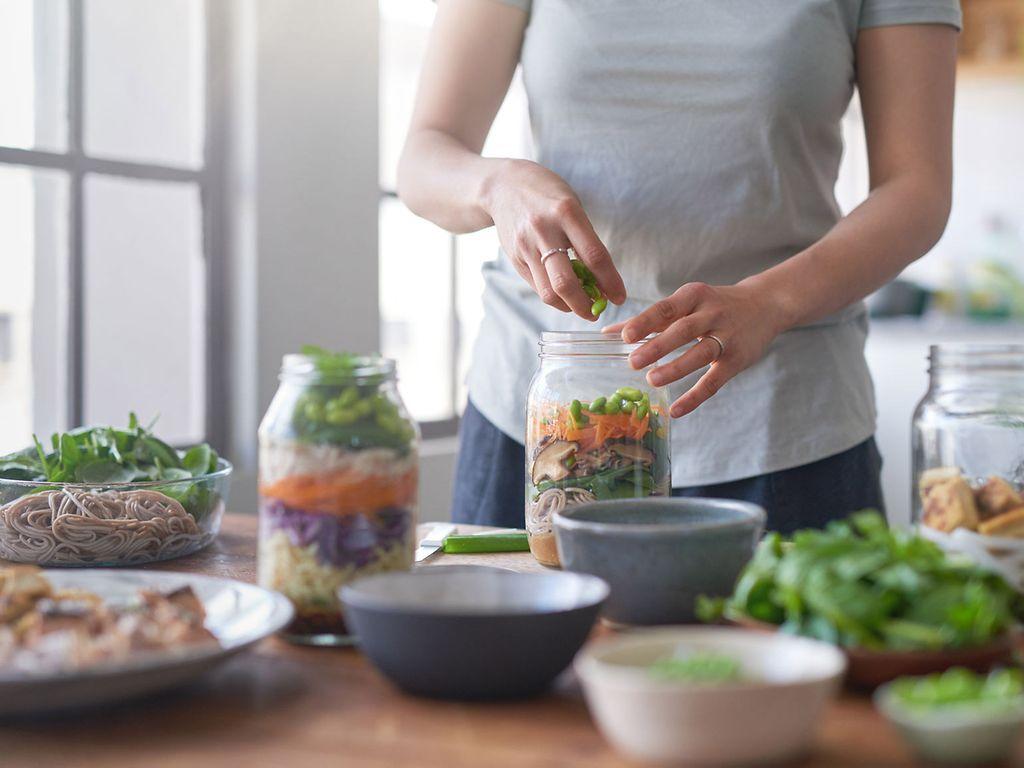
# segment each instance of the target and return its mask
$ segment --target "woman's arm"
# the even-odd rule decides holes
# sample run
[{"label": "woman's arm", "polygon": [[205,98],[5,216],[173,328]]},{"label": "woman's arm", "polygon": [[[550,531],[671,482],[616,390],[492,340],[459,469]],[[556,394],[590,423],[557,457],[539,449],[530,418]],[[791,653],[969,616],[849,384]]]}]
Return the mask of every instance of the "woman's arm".
[{"label": "woman's arm", "polygon": [[589,265],[605,295],[619,305],[626,297],[621,278],[572,190],[560,177],[535,163],[519,160],[482,158],[480,152],[518,63],[528,15],[524,11],[493,0],[440,0],[422,73],[416,105],[399,167],[397,191],[411,210],[452,232],[469,232],[495,225],[503,248],[518,272],[547,304],[592,321],[591,300],[581,288],[565,254],[559,253],[541,261],[542,255],[555,248],[573,247],[581,259]]},{"label": "woman's arm", "polygon": [[709,370],[671,407],[672,416],[684,416],[716,393],[728,380],[760,359],[773,339],[784,330],[820,319],[872,293],[933,247],[943,232],[950,210],[952,119],[955,77],[956,31],[936,24],[872,28],[859,33],[857,46],[858,80],[868,148],[871,190],[868,198],[815,244],[778,265],[733,286],[712,286],[690,282],[640,315],[619,326],[626,340],[637,340],[657,330],[661,336],[636,351],[630,360],[635,368],[645,367],[701,336],[716,335],[726,344],[723,355],[712,338],[695,345],[676,359],[652,369],[647,376],[652,385],[663,385],[680,379],[710,364]]}]

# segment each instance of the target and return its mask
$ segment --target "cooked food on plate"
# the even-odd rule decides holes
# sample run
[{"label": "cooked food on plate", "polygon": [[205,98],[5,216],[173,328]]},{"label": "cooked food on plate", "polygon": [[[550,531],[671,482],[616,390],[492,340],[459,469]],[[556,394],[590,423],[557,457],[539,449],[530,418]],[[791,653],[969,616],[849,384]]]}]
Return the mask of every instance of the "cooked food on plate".
[{"label": "cooked food on plate", "polygon": [[983,482],[973,486],[957,467],[939,467],[922,472],[919,482],[919,492],[923,510],[922,522],[932,529],[948,533],[960,528],[978,532],[983,535],[1013,538],[1024,538],[1024,495],[1004,478],[992,475]]},{"label": "cooked food on plate", "polygon": [[551,516],[570,505],[597,500],[665,495],[669,492],[669,451],[665,415],[658,406],[652,405],[649,393],[632,387],[622,387],[610,395],[585,402],[575,399],[568,403],[534,404],[528,417],[527,513],[526,522],[531,548],[539,562],[551,565],[558,563]]},{"label": "cooked food on plate", "polygon": [[36,438],[34,446],[0,458],[0,558],[39,565],[90,565],[142,563],[190,554],[209,543],[217,533],[230,469],[206,443],[179,452],[130,415],[128,428],[90,427],[52,436],[49,452]]},{"label": "cooked food on plate", "polygon": [[55,589],[39,568],[25,564],[0,568],[0,671],[31,673],[52,673],[55,669],[74,670],[112,662],[126,661],[138,654],[159,651],[177,651],[203,645],[217,645],[217,639],[205,626],[206,610],[188,585],[166,593],[140,589],[134,601],[124,604],[113,604],[90,592],[72,589]]},{"label": "cooked food on plate", "polygon": [[1006,635],[1024,614],[1024,599],[999,575],[961,558],[949,556],[934,543],[914,533],[890,529],[881,515],[870,510],[830,524],[823,530],[802,530],[787,539],[774,533],[765,537],[739,579],[731,599],[701,601],[700,612],[704,619],[752,620],[779,626],[782,630],[852,647],[880,650],[931,650],[982,646]]}]

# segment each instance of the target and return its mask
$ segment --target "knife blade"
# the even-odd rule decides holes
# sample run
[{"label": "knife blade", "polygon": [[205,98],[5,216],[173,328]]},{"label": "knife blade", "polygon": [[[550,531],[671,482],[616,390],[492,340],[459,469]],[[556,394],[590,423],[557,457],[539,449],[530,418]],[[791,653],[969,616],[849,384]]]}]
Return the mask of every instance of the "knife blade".
[{"label": "knife blade", "polygon": [[420,562],[426,559],[436,552],[441,549],[445,538],[458,530],[454,524],[436,524],[430,530],[421,540],[415,552],[415,562]]}]

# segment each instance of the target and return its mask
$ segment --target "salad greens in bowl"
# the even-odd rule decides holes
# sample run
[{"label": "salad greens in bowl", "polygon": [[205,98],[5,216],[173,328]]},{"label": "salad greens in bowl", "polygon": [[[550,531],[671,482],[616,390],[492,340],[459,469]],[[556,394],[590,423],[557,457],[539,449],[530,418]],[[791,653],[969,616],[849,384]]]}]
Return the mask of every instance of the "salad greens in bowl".
[{"label": "salad greens in bowl", "polygon": [[978,764],[1006,758],[1014,749],[1024,717],[1024,673],[1019,669],[997,669],[985,675],[963,668],[952,668],[942,673],[918,677],[902,677],[879,688],[874,695],[875,705],[901,732],[923,759],[933,762]]},{"label": "salad greens in bowl", "polygon": [[723,618],[748,627],[773,629],[827,641],[845,648],[850,661],[849,682],[871,687],[904,674],[924,674],[959,665],[982,669],[1010,659],[1013,633],[1024,612],[1024,599],[999,575],[948,553],[913,532],[890,529],[879,512],[865,511],[817,530],[800,530],[789,539],[773,533],[764,538],[727,599],[701,599],[697,613],[707,622]]},{"label": "salad greens in bowl", "polygon": [[232,467],[204,442],[180,452],[155,435],[151,425],[143,427],[132,413],[127,428],[85,427],[52,436],[48,448],[36,437],[32,446],[0,458],[0,559],[49,566],[87,566],[137,564],[183,556],[206,546],[217,534],[226,501]]}]

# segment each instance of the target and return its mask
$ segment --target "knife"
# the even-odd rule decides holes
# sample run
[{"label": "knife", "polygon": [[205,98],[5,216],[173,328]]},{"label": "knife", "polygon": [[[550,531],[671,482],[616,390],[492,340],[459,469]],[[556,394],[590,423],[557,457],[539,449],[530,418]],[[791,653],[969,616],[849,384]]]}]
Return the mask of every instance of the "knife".
[{"label": "knife", "polygon": [[415,562],[420,562],[426,559],[439,550],[440,550],[446,537],[456,532],[456,526],[451,524],[435,524],[420,542],[415,552]]}]

